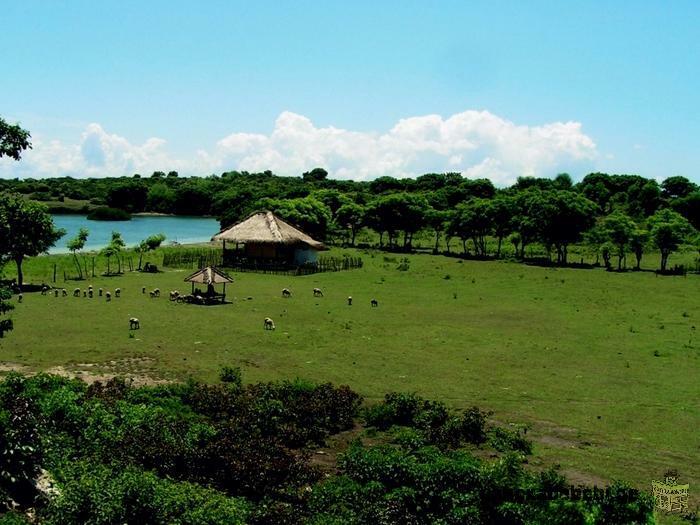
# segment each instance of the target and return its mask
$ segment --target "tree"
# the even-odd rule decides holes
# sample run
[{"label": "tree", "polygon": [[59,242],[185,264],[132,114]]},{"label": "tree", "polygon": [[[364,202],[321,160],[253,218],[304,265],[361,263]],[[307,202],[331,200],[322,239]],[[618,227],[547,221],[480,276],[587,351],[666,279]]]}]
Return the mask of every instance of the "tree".
[{"label": "tree", "polygon": [[669,209],[661,209],[647,220],[651,241],[659,250],[661,254],[660,270],[664,272],[667,268],[668,259],[671,253],[677,249],[681,243],[687,240],[695,231],[688,221],[681,215]]},{"label": "tree", "polygon": [[439,243],[441,234],[445,233],[448,227],[448,224],[451,218],[451,213],[444,210],[437,210],[431,207],[425,212],[425,221],[428,226],[433,229],[435,236],[435,242],[433,252],[438,254],[439,248]]},{"label": "tree", "polygon": [[[14,309],[14,305],[7,301],[11,298],[11,292],[7,287],[0,286],[0,316],[8,315],[6,314]],[[0,338],[4,338],[4,333],[13,330],[13,323],[12,319],[4,318],[0,318]]]},{"label": "tree", "polygon": [[46,252],[65,234],[65,230],[55,228],[52,218],[43,204],[27,200],[18,195],[2,194],[0,198],[0,259],[14,261],[17,267],[17,283],[21,290],[23,282],[22,264],[25,257],[38,255]]},{"label": "tree", "polygon": [[106,197],[106,202],[109,207],[117,208],[131,212],[139,212],[144,210],[146,205],[149,190],[145,184],[138,179],[133,179],[126,182],[112,186],[108,191]]},{"label": "tree", "polygon": [[556,190],[541,192],[540,201],[531,211],[534,216],[539,238],[548,249],[552,246],[557,250],[557,264],[566,264],[569,244],[577,242],[581,239],[583,233],[593,226],[597,209],[597,205],[580,194],[569,191]]},{"label": "tree", "polygon": [[163,213],[173,213],[175,206],[175,191],[165,184],[163,183],[158,183],[152,185],[148,191],[146,201],[146,206],[148,210]]},{"label": "tree", "polygon": [[334,189],[320,189],[311,193],[310,196],[326,205],[330,211],[332,220],[335,220],[339,209],[343,206],[352,202],[350,198],[339,191]]},{"label": "tree", "polygon": [[637,228],[635,222],[628,216],[621,212],[614,212],[603,219],[601,226],[607,238],[615,247],[618,260],[618,271],[622,270],[622,265],[627,249],[631,242],[632,236]]},{"label": "tree", "polygon": [[696,229],[700,229],[700,191],[695,191],[683,197],[674,199],[671,205],[673,209],[685,217]]},{"label": "tree", "polygon": [[8,124],[4,119],[0,118],[0,158],[7,156],[17,161],[19,161],[23,152],[28,149],[32,148],[30,140],[30,133],[22,128],[18,124],[12,125]]},{"label": "tree", "polygon": [[325,169],[317,167],[308,172],[304,172],[302,175],[303,182],[321,182],[326,180],[328,173]]},{"label": "tree", "polygon": [[336,216],[336,222],[341,226],[345,227],[350,233],[350,241],[351,247],[355,245],[356,236],[358,232],[364,224],[365,220],[365,208],[354,203],[343,204],[337,211]]},{"label": "tree", "polygon": [[471,239],[477,256],[486,256],[486,236],[490,234],[493,226],[492,217],[492,210],[490,200],[475,198],[457,206],[455,210],[455,214],[452,221],[451,230],[459,236],[462,240],[465,253],[467,252],[466,247],[466,240]]},{"label": "tree", "polygon": [[557,189],[566,190],[570,190],[573,186],[573,182],[571,176],[567,173],[560,173],[553,179],[553,186]]},{"label": "tree", "polygon": [[685,177],[681,176],[673,176],[667,178],[662,182],[661,186],[664,197],[673,199],[678,198],[682,198],[697,190],[697,186]]},{"label": "tree", "polygon": [[82,268],[79,261],[77,257],[77,252],[83,250],[87,240],[89,232],[86,228],[82,227],[76,236],[68,241],[66,245],[69,251],[73,254],[74,262],[78,271],[78,278],[83,280],[83,275]]},{"label": "tree", "polygon": [[121,261],[120,254],[125,245],[120,232],[113,231],[110,243],[101,250],[101,254],[107,258],[107,275],[111,275],[110,261],[112,257],[116,257],[118,264],[118,268],[117,272],[118,274],[122,273],[121,268]]},{"label": "tree", "polygon": [[503,238],[510,234],[513,229],[513,221],[516,211],[515,202],[512,197],[505,195],[499,195],[490,201],[490,213],[492,225],[492,233],[497,239],[497,246],[496,257],[500,258]]},{"label": "tree", "polygon": [[139,259],[138,270],[141,270],[143,255],[144,253],[155,250],[159,247],[166,238],[166,236],[162,233],[152,235],[141,241],[135,249],[139,254]]},{"label": "tree", "polygon": [[410,248],[413,235],[424,226],[425,213],[429,206],[424,196],[402,192],[382,196],[370,203],[368,210],[369,225],[380,233],[380,238],[384,230],[388,233],[390,247],[396,248],[397,233],[403,230],[404,236],[403,248]]},{"label": "tree", "polygon": [[630,237],[630,247],[635,255],[636,261],[636,270],[640,270],[643,253],[646,246],[649,241],[649,233],[647,230],[636,227]]},{"label": "tree", "polygon": [[283,219],[291,223],[313,237],[325,240],[328,224],[331,220],[329,208],[321,202],[311,197],[288,199],[277,199],[265,198],[258,201],[257,208],[269,210],[278,215]]}]

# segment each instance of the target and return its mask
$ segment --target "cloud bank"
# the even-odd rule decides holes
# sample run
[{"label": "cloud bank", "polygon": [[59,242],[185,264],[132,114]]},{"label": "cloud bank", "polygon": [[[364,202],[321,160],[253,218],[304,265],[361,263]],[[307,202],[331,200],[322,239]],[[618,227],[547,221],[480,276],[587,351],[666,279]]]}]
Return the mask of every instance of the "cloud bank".
[{"label": "cloud bank", "polygon": [[590,169],[598,155],[596,145],[577,122],[555,122],[537,126],[519,125],[489,112],[470,110],[444,118],[438,115],[417,116],[399,120],[389,131],[383,133],[354,131],[333,127],[317,127],[308,117],[287,111],[279,115],[270,134],[235,132],[223,138],[206,150],[201,150],[189,158],[171,155],[162,138],[150,138],[142,144],[133,144],[126,138],[106,132],[101,125],[93,123],[86,128],[77,143],[71,144],[35,137],[33,150],[27,152],[21,162],[15,163],[5,159],[0,160],[0,177],[24,176],[45,177],[69,175],[79,177],[120,176],[136,173],[147,175],[156,170],[175,170],[188,175],[202,175],[231,170],[263,171],[268,169],[280,175],[296,175],[318,166],[326,168],[334,178],[367,180],[386,175],[397,177],[415,176],[428,172],[460,172],[467,177],[486,177],[500,185],[511,184],[519,176],[552,176],[561,171],[579,172]]}]

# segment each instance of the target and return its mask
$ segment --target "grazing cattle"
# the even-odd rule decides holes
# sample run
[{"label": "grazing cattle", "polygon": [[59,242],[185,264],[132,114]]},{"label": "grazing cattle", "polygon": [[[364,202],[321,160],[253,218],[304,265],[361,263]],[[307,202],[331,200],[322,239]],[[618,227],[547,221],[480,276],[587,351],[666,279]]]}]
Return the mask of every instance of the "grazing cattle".
[{"label": "grazing cattle", "polygon": [[371,307],[378,307],[378,301],[376,299],[372,299],[371,302]]},{"label": "grazing cattle", "polygon": [[286,288],[285,287],[282,291],[282,297],[287,298],[291,297],[291,295],[292,295],[290,290]]},{"label": "grazing cattle", "polygon": [[115,297],[115,298],[119,298],[121,293],[121,289],[120,288],[116,288],[114,293]]},{"label": "grazing cattle", "polygon": [[319,288],[314,288],[313,291],[313,296],[316,297],[323,297],[323,293],[321,289]]},{"label": "grazing cattle", "polygon": [[73,296],[76,297],[80,297],[81,290],[79,289],[81,288],[75,288],[73,292]]},{"label": "grazing cattle", "polygon": [[268,317],[264,319],[264,329],[267,330],[275,330],[275,326],[274,321],[270,318]]},{"label": "grazing cattle", "polygon": [[131,330],[140,329],[140,323],[138,318],[133,317],[129,319],[130,329]]},{"label": "grazing cattle", "polygon": [[348,305],[351,306],[352,304],[352,296],[348,296],[347,301]]}]

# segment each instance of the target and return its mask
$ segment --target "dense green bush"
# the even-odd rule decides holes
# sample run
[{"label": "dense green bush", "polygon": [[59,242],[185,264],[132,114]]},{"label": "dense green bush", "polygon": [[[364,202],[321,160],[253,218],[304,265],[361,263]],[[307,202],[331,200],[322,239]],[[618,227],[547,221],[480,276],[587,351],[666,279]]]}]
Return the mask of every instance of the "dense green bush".
[{"label": "dense green bush", "polygon": [[246,523],[250,507],[244,499],[228,497],[216,491],[185,482],[175,482],[160,478],[153,474],[136,469],[114,470],[106,467],[81,463],[61,473],[58,495],[50,500],[42,515],[46,524],[66,525],[139,524],[233,525]]},{"label": "dense green bush", "polygon": [[413,427],[423,432],[422,437],[425,442],[441,446],[456,448],[465,443],[480,444],[486,442],[486,418],[488,414],[475,407],[466,410],[461,417],[452,415],[443,403],[423,399],[415,394],[394,392],[386,395],[383,403],[368,407],[364,412],[364,417],[367,424],[382,430],[386,430],[395,425]]},{"label": "dense green bush", "polygon": [[[197,382],[138,388],[120,379],[88,386],[80,381],[42,374],[29,378],[12,373],[0,383],[0,494],[5,502],[16,501],[23,510],[32,505],[38,509],[37,523],[62,524],[179,523],[184,524],[249,523],[253,525],[333,524],[582,523],[644,523],[652,508],[648,497],[617,483],[607,491],[586,491],[572,495],[564,479],[553,470],[535,475],[524,469],[522,453],[528,453],[530,445],[518,431],[486,427],[487,414],[474,407],[460,415],[452,413],[442,404],[410,394],[388,394],[384,402],[368,409],[364,417],[375,426],[374,435],[385,445],[368,447],[354,442],[333,466],[311,462],[312,450],[329,436],[354,427],[361,398],[348,388],[291,381],[234,386],[230,383],[208,385]],[[482,461],[460,446],[486,442],[504,453],[495,461]],[[34,481],[44,468],[59,489],[35,499]],[[20,514],[0,515],[0,525],[26,523]],[[391,429],[383,438],[378,428]]]},{"label": "dense green bush", "polygon": [[116,221],[127,221],[131,219],[130,213],[122,209],[103,206],[99,206],[92,210],[87,216],[87,220]]}]

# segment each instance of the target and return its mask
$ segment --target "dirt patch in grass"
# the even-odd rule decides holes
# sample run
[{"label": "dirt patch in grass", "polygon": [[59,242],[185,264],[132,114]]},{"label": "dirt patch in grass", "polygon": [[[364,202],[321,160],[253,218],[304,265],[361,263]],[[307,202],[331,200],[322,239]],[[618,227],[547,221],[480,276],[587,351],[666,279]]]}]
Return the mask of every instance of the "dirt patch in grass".
[{"label": "dirt patch in grass", "polygon": [[[154,360],[150,358],[126,358],[105,363],[79,363],[73,366],[56,366],[42,371],[46,373],[71,378],[78,378],[89,384],[99,381],[106,382],[115,377],[124,377],[130,380],[134,386],[150,386],[170,383],[170,380],[156,377],[149,373],[148,367]],[[0,365],[0,373],[17,372],[28,375],[34,375],[40,372],[24,365],[3,361]]]},{"label": "dirt patch in grass", "polygon": [[586,472],[582,472],[574,469],[562,469],[560,472],[572,485],[582,485],[602,487],[610,485],[611,481],[606,479]]}]

